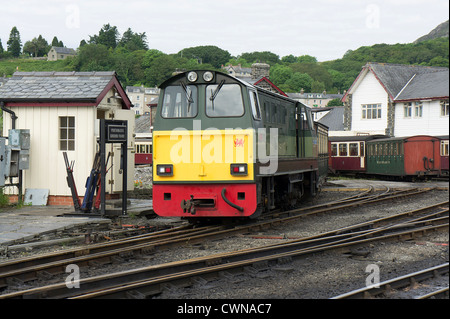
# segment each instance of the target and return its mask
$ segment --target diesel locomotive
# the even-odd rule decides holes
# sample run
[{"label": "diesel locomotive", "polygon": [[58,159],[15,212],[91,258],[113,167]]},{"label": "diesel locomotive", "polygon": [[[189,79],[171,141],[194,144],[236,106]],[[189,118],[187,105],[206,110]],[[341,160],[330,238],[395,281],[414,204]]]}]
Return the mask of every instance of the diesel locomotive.
[{"label": "diesel locomotive", "polygon": [[316,194],[327,173],[328,149],[328,127],[314,123],[309,108],[299,102],[250,84],[242,80],[220,72],[205,70],[198,70],[177,74],[160,85],[161,92],[154,121],[153,138],[153,209],[160,216],[177,216],[194,218],[237,217],[254,218],[277,207],[294,206],[306,196]]}]

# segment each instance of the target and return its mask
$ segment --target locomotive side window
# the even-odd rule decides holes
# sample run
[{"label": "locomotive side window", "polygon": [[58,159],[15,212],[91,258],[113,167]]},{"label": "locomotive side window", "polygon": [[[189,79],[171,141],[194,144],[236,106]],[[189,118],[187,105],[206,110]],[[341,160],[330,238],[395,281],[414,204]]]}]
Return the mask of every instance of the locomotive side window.
[{"label": "locomotive side window", "polygon": [[181,85],[179,86],[170,86],[165,89],[163,100],[163,104],[161,112],[161,116],[164,118],[194,118],[197,114],[197,86],[189,86]]},{"label": "locomotive side window", "polygon": [[258,102],[258,98],[256,92],[252,91],[250,91],[250,98],[252,110],[252,112],[254,119],[259,120],[261,120],[261,112],[260,107]]},{"label": "locomotive side window", "polygon": [[264,102],[265,117],[265,121],[266,123],[270,123],[271,119],[270,118],[270,106],[269,102]]},{"label": "locomotive side window", "polygon": [[236,84],[225,84],[221,83],[221,84],[208,85],[206,89],[206,112],[207,116],[212,117],[241,117],[244,113],[244,107],[242,98],[241,87]]}]

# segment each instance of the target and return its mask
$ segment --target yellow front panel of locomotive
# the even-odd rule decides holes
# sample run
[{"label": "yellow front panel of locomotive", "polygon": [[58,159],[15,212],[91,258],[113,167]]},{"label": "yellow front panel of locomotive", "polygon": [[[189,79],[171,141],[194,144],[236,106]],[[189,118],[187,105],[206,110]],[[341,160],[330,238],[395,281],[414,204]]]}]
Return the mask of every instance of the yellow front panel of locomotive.
[{"label": "yellow front panel of locomotive", "polygon": [[[254,130],[214,130],[192,131],[184,130],[162,131],[153,131],[153,180],[157,182],[180,181],[249,181],[253,180],[254,146]],[[238,175],[231,175],[230,170],[230,165],[235,163],[242,164],[247,164],[248,170],[248,174],[244,176]],[[173,164],[173,176],[158,176],[156,171],[159,164],[165,165],[169,164]]]}]

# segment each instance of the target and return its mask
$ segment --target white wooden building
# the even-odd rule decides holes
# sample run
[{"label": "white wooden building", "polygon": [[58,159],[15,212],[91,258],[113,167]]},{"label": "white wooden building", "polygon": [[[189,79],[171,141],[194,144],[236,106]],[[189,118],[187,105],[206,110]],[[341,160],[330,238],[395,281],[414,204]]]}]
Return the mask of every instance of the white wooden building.
[{"label": "white wooden building", "polygon": [[[130,108],[131,104],[124,90],[118,80],[115,72],[16,72],[4,86],[0,88],[0,100],[6,108],[14,112],[17,117],[16,129],[30,129],[30,150],[29,169],[23,172],[23,189],[50,189],[48,204],[63,205],[72,205],[71,193],[66,180],[67,175],[63,156],[63,152],[67,152],[70,161],[75,161],[74,176],[79,196],[84,196],[86,180],[92,168],[95,154],[98,149],[99,119],[128,120],[128,173],[127,186],[130,191],[134,188],[134,113]],[[107,144],[107,152],[115,153],[107,166],[113,165],[106,178],[106,192],[112,195],[122,191],[122,172],[120,168],[120,144]],[[3,112],[3,136],[7,136],[12,123],[8,114]],[[15,188],[9,186],[9,194],[17,193]]]},{"label": "white wooden building", "polygon": [[345,107],[344,116],[344,126],[346,131],[350,131],[355,135],[367,135],[384,134],[399,137],[425,134],[437,136],[449,134],[449,68],[377,63],[367,63],[343,98]]}]

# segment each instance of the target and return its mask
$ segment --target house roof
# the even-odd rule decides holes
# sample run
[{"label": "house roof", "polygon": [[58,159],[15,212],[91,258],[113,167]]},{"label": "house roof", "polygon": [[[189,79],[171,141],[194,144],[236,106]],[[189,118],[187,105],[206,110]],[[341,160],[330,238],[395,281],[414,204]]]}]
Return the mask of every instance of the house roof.
[{"label": "house roof", "polygon": [[141,115],[135,119],[135,133],[150,133],[151,123],[151,116],[149,115]]},{"label": "house roof", "polygon": [[339,98],[340,100],[343,96],[343,94],[331,94],[325,93],[321,92],[323,93],[287,93],[288,96],[293,99],[334,99]]},{"label": "house roof", "polygon": [[395,98],[396,101],[421,100],[425,99],[438,98],[449,98],[449,71],[447,70],[445,71],[439,71],[431,73],[421,74],[414,76],[408,84],[404,88]]},{"label": "house roof", "polygon": [[83,102],[92,103],[97,106],[111,88],[115,87],[122,100],[124,108],[130,108],[131,103],[119,82],[114,71],[106,72],[15,72],[11,78],[0,89],[0,101],[13,103],[28,102],[34,103],[69,102]]},{"label": "house roof", "polygon": [[[384,63],[377,63],[369,62],[364,67],[342,100],[345,100],[348,95],[354,92],[368,72],[372,72],[388,94],[391,100],[395,100],[396,96],[410,83],[413,78],[420,75],[432,73],[440,71],[448,71],[448,68],[411,65],[390,64]],[[419,79],[424,79],[427,77],[419,77]],[[448,76],[447,78],[447,87],[448,85]]]},{"label": "house roof", "polygon": [[288,95],[280,89],[266,77],[263,77],[255,81],[253,84],[253,85],[258,86],[261,82],[265,82],[277,92],[279,92],[277,93],[286,97],[288,97]]},{"label": "house roof", "polygon": [[52,49],[54,49],[56,53],[63,54],[77,55],[75,50],[71,48],[61,47],[57,47],[53,46]]},{"label": "house roof", "polygon": [[331,108],[331,110],[319,120],[317,121],[320,123],[325,125],[329,127],[329,131],[344,131],[344,122],[343,118],[344,114],[344,107],[340,107],[336,106],[336,107]]}]

